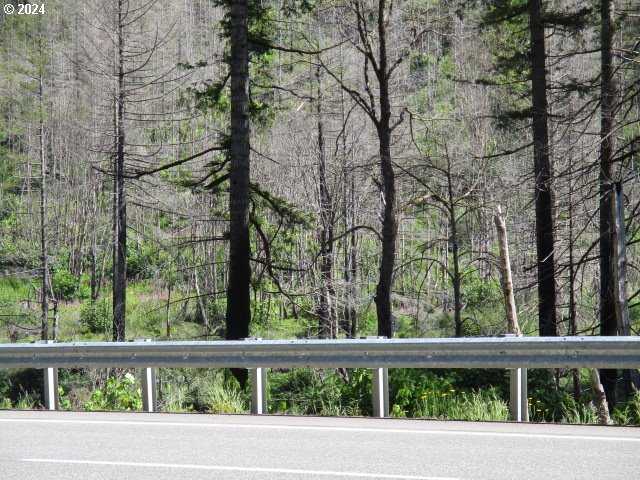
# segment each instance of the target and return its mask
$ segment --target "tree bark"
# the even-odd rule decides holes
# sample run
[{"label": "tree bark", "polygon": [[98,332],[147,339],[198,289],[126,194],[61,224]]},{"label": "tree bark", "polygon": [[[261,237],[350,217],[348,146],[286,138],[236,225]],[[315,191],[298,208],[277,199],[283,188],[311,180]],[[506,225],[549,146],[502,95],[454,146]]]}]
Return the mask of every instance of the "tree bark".
[{"label": "tree bark", "polygon": [[[617,86],[615,81],[612,49],[615,31],[615,27],[613,15],[614,5],[612,0],[601,0],[601,39],[601,110],[599,196],[599,223],[600,273],[600,334],[606,336],[615,336],[618,332],[618,322],[616,316],[615,280],[612,274],[614,265],[613,232],[614,221],[612,217],[612,167],[614,159],[615,143],[614,131],[615,121],[615,107]],[[604,369],[599,373],[610,408],[616,405],[616,385],[617,371],[612,369]]]},{"label": "tree bark", "polygon": [[541,336],[557,336],[554,242],[554,230],[551,162],[549,153],[546,60],[545,33],[541,0],[529,0],[531,47],[531,63],[533,131],[535,189],[536,238],[538,291],[538,308],[539,330]]},{"label": "tree bark", "polygon": [[[568,284],[569,292],[568,306],[569,322],[569,335],[576,336],[578,331],[577,322],[576,293],[576,277],[575,256],[574,252],[575,248],[574,227],[574,203],[573,205],[574,187],[571,181],[569,182],[568,201],[568,262],[569,280]],[[573,395],[577,403],[580,400],[581,392],[580,374],[578,369],[572,369]],[[569,175],[573,174],[573,157],[569,154]]]},{"label": "tree bark", "polygon": [[515,302],[508,244],[506,225],[499,206],[497,212],[494,217],[498,238],[500,258],[500,265],[502,284],[507,320],[507,333],[512,333],[517,335],[521,335],[521,331],[519,326]]},{"label": "tree bark", "polygon": [[335,295],[332,283],[333,269],[333,207],[327,181],[326,168],[326,153],[324,135],[324,127],[322,105],[322,87],[320,65],[316,70],[317,92],[316,104],[318,145],[318,170],[320,221],[319,241],[320,247],[319,265],[320,269],[320,292],[318,305],[319,333],[319,338],[336,338],[338,333],[332,301]]},{"label": "tree bark", "polygon": [[127,286],[126,269],[127,234],[127,220],[125,190],[125,154],[124,149],[125,137],[124,120],[125,98],[124,40],[124,0],[118,0],[118,28],[117,32],[118,44],[118,83],[116,99],[116,136],[115,177],[114,184],[115,188],[114,249],[113,280],[113,341],[121,342],[125,341],[126,301],[126,290]]},{"label": "tree bark", "polygon": [[39,98],[39,146],[41,174],[40,203],[40,230],[41,264],[42,273],[41,274],[41,340],[48,340],[49,336],[48,330],[49,298],[49,287],[50,283],[49,274],[48,249],[47,228],[48,197],[47,176],[47,159],[45,151],[44,101],[44,84],[42,72],[39,77],[39,88],[38,92]]},{"label": "tree bark", "polygon": [[93,215],[92,223],[90,259],[90,276],[91,302],[94,303],[97,301],[99,295],[98,274],[98,194],[99,196],[97,182],[92,181],[92,217]]},{"label": "tree bark", "polygon": [[460,270],[460,257],[458,231],[458,224],[456,214],[456,209],[454,195],[454,187],[452,175],[452,168],[450,159],[447,155],[447,168],[446,172],[447,184],[447,196],[448,202],[446,207],[448,212],[450,233],[449,242],[451,246],[453,265],[453,273],[452,280],[454,295],[454,315],[455,337],[463,337],[461,313],[462,309],[461,298],[461,286],[462,280]]},{"label": "tree bark", "polygon": [[[622,182],[615,182],[615,195],[612,203],[614,223],[614,232],[613,239],[614,251],[613,276],[615,284],[616,314],[618,325],[618,331],[620,335],[629,336],[632,334],[627,298],[626,279],[627,279],[626,230],[624,214],[624,209],[623,186]],[[624,369],[623,374],[624,393],[628,397],[634,392],[640,390],[640,376],[637,370],[633,369]]]},{"label": "tree bark", "polygon": [[170,282],[167,286],[167,291],[166,314],[166,335],[167,339],[171,339],[171,321],[170,312],[171,300],[172,286]]},{"label": "tree bark", "polygon": [[386,0],[379,0],[378,7],[378,26],[379,50],[377,74],[379,86],[380,118],[377,127],[379,142],[380,167],[382,188],[381,196],[382,204],[382,248],[379,272],[379,281],[376,289],[375,300],[378,323],[378,335],[393,338],[394,327],[393,323],[391,298],[395,260],[397,231],[395,174],[391,154],[391,109],[386,31],[387,25],[385,20]]},{"label": "tree bark", "polygon": [[601,425],[608,425],[612,424],[611,417],[610,419],[608,404],[606,394],[600,379],[597,369],[591,369],[591,383],[593,391],[594,401],[597,410],[598,420]]},{"label": "tree bark", "polygon": [[[349,235],[346,248],[345,259],[345,280],[347,284],[347,302],[346,306],[348,325],[350,326],[349,335],[350,338],[357,338],[358,322],[356,304],[357,289],[356,285],[357,277],[357,239],[355,231]],[[351,205],[352,211],[349,216],[349,229],[355,226],[355,189],[355,181],[352,175],[350,180],[349,197],[349,205]]]},{"label": "tree bark", "polygon": [[[239,339],[248,337],[251,313],[250,308],[250,281],[251,275],[250,260],[249,213],[250,151],[249,93],[248,6],[247,0],[231,0],[230,7],[231,34],[230,39],[231,48],[230,67],[231,89],[231,133],[230,188],[229,209],[230,213],[229,248],[229,275],[227,291],[226,339]],[[235,370],[234,374],[243,385],[246,381],[247,375],[246,370]]]},{"label": "tree bark", "polygon": [[[210,331],[210,324],[206,305],[203,299],[199,285],[198,275],[197,268],[194,268],[194,286],[196,294],[197,301],[197,305],[201,315],[203,324],[203,331],[205,338],[208,338]],[[195,253],[194,256],[195,259]]]},{"label": "tree bark", "polygon": [[[350,232],[344,240],[343,278],[345,283],[345,297],[343,313],[342,328],[348,338],[356,338],[358,326],[356,302],[357,294],[356,282],[357,278],[357,240],[356,233],[353,229],[356,224],[355,181],[355,172],[349,169],[348,162],[349,155],[347,147],[347,115],[345,101],[345,91],[341,88],[340,104],[341,120],[343,131],[341,142],[341,146],[343,178],[343,206],[344,230]],[[342,47],[340,46],[341,63],[344,61]],[[340,69],[340,80],[343,81],[343,69]]]}]

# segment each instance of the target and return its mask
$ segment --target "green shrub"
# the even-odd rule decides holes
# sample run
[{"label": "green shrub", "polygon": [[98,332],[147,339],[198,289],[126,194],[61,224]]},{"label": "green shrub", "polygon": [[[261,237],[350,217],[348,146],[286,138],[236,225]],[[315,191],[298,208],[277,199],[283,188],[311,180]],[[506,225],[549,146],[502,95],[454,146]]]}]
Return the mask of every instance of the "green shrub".
[{"label": "green shrub", "polygon": [[509,408],[506,402],[500,399],[495,389],[467,392],[459,392],[451,388],[449,391],[430,390],[422,392],[417,408],[413,416],[431,418],[476,421],[505,421],[509,419]]},{"label": "green shrub", "polygon": [[401,417],[423,417],[443,419],[486,421],[508,420],[509,416],[508,406],[501,393],[504,380],[501,374],[491,371],[487,375],[488,384],[483,384],[484,388],[480,390],[479,381],[472,381],[469,375],[461,375],[462,370],[441,370],[398,369],[390,372],[390,399],[392,416]]},{"label": "green shrub", "polygon": [[344,381],[333,371],[301,370],[297,369],[286,372],[274,373],[270,376],[270,411],[283,413],[317,415],[350,415],[359,414],[360,410],[356,401],[343,394]]},{"label": "green shrub", "polygon": [[188,412],[192,412],[194,409],[190,396],[190,392],[188,386],[181,383],[168,383],[163,386],[162,393],[161,410],[167,412],[183,413]]},{"label": "green shrub", "polygon": [[39,404],[39,403],[35,396],[30,393],[22,393],[19,398],[15,405],[15,408],[21,410],[32,410],[36,408]]},{"label": "green shrub", "polygon": [[158,275],[169,261],[169,256],[155,244],[146,242],[135,242],[130,240],[131,247],[127,249],[127,277],[131,279],[139,279],[139,280],[151,278]]},{"label": "green shrub", "polygon": [[564,417],[567,412],[574,408],[574,401],[570,394],[562,389],[557,387],[554,376],[555,370],[549,369],[528,369],[528,387],[530,402],[529,412],[531,421],[538,422],[560,422]]},{"label": "green shrub", "polygon": [[622,425],[640,425],[640,392],[635,392],[634,394],[626,403],[619,406],[612,412],[612,417],[615,423]]},{"label": "green shrub", "polygon": [[71,410],[72,408],[71,402],[67,394],[62,386],[58,386],[58,392],[59,406],[60,410]]},{"label": "green shrub", "polygon": [[91,292],[90,279],[89,275],[84,274],[80,277],[77,291],[76,292],[76,297],[81,300],[88,300],[91,296]]},{"label": "green shrub", "polygon": [[[568,397],[562,405],[562,416],[561,423],[578,424],[593,424],[598,423],[598,414],[593,402],[589,401],[588,403],[576,402],[572,397]],[[530,410],[534,408],[534,404],[530,404]]]},{"label": "green shrub", "polygon": [[234,385],[230,382],[217,382],[207,385],[204,395],[204,401],[208,412],[218,414],[233,414],[246,413],[248,409],[245,399],[237,384]]},{"label": "green shrub", "polygon": [[55,270],[52,276],[52,284],[54,293],[57,299],[62,300],[70,300],[76,297],[80,283],[80,279],[72,274],[69,270],[62,268]]},{"label": "green shrub", "polygon": [[448,376],[439,376],[433,372],[428,370],[401,369],[391,370],[389,377],[390,401],[392,409],[396,414],[396,416],[403,416],[414,417],[421,408],[424,393],[430,391],[443,392],[447,392],[454,389],[452,377]]},{"label": "green shrub", "polygon": [[6,369],[0,369],[0,398],[7,397],[9,396],[10,386],[10,378],[8,373]]},{"label": "green shrub", "polygon": [[80,324],[92,333],[108,333],[111,329],[112,323],[110,302],[105,299],[98,300],[100,301],[86,303],[82,305],[80,313]]},{"label": "green shrub", "polygon": [[35,369],[12,369],[3,371],[0,375],[0,398],[5,397],[9,399],[14,405],[25,399],[32,399],[39,401],[43,383],[43,370]]},{"label": "green shrub", "polygon": [[133,374],[127,373],[121,378],[112,377],[108,379],[104,388],[94,390],[89,401],[85,403],[84,409],[88,411],[123,410],[140,410],[142,406],[141,392],[137,385],[136,379]]},{"label": "green shrub", "polygon": [[249,409],[249,394],[241,389],[238,383],[228,370],[194,369],[161,369],[158,374],[162,387],[160,391],[160,408],[165,411],[174,412],[187,412],[194,411],[214,413],[246,413]]}]

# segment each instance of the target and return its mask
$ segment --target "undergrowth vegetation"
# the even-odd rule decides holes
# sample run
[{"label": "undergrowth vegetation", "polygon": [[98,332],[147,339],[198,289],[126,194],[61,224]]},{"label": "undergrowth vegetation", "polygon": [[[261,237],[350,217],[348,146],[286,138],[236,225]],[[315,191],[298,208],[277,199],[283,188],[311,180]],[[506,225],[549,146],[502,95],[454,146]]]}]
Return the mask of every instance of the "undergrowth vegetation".
[{"label": "undergrowth vegetation", "polygon": [[[509,419],[508,371],[467,369],[439,370],[399,369],[389,371],[391,416],[399,418],[420,418],[486,421],[503,421]],[[274,369],[268,375],[268,413],[276,414],[335,416],[367,416],[372,414],[371,389],[371,370],[362,369],[315,370],[303,369]],[[170,297],[157,283],[145,278],[144,269],[140,267],[138,280],[129,284],[127,309],[128,329],[131,338],[141,338],[174,339],[216,339],[224,318],[225,302],[204,302],[205,313],[196,301],[182,301],[188,294],[174,289]],[[249,388],[243,390],[231,374],[224,370],[186,369],[160,369],[158,375],[158,401],[160,411],[232,414],[249,412],[250,407]],[[75,369],[60,371],[59,391],[61,409],[94,411],[113,410],[135,411],[143,408],[137,372],[127,370],[105,371]],[[529,415],[534,422],[597,423],[597,413],[592,401],[588,371],[582,371],[580,396],[574,394],[570,371],[529,370]],[[61,292],[59,340],[111,340],[112,302],[105,291],[99,300],[91,301],[87,279],[71,277],[62,269],[53,282]],[[311,308],[290,312],[280,304],[257,297],[254,301],[251,335],[264,338],[306,338],[312,336],[317,320],[307,313]],[[35,370],[0,371],[0,408],[30,409],[42,407],[42,372]],[[496,285],[472,281],[465,332],[469,335],[492,335],[500,332],[500,323],[486,307],[499,300]],[[0,303],[13,305],[12,313],[26,316],[37,330],[39,320],[26,300],[33,297],[34,283],[26,278],[0,278]],[[408,315],[397,315],[397,337],[434,336],[451,336],[452,318],[435,312],[426,314],[424,321],[418,322]],[[612,413],[613,422],[622,425],[640,425],[640,394],[636,394],[625,403],[620,403]],[[375,309],[362,310],[359,320],[359,335],[376,334]],[[0,341],[28,341],[34,338],[33,332],[21,330]],[[204,329],[204,316],[209,321],[209,332]],[[172,321],[167,332],[167,317]]]},{"label": "undergrowth vegetation", "polygon": [[[508,394],[508,377],[505,371],[463,370],[421,370],[404,369],[389,371],[391,416],[398,418],[423,418],[444,420],[509,421]],[[371,392],[371,371],[364,369],[316,370],[302,369],[286,370],[278,369],[269,372],[267,397],[269,414],[332,416],[368,416],[372,414]],[[250,389],[243,390],[233,376],[226,370],[186,369],[160,369],[158,373],[158,402],[160,411],[179,413],[241,414],[250,412]],[[143,407],[139,380],[133,371],[110,371],[60,370],[60,407],[64,410],[109,411],[139,411]],[[597,413],[589,391],[585,391],[579,400],[563,392],[563,388],[552,387],[552,393],[540,395],[555,379],[553,371],[535,370],[530,378],[529,414],[532,421],[583,424],[597,423]],[[40,385],[42,372],[31,370],[14,370],[0,374],[0,409],[42,409]],[[612,413],[612,419],[618,425],[640,425],[640,393],[636,393],[625,403],[619,404]]]}]

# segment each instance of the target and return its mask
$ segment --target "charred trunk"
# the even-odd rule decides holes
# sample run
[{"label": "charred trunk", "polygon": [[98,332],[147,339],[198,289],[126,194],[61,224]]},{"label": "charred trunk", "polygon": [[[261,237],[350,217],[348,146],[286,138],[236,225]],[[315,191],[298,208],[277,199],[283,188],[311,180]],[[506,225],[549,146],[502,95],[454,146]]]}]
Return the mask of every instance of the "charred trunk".
[{"label": "charred trunk", "polygon": [[[248,0],[231,0],[230,5],[230,42],[231,50],[230,61],[231,97],[231,134],[229,208],[230,219],[229,230],[229,265],[227,295],[226,328],[226,340],[248,338],[251,314],[250,305],[250,281],[251,277],[250,258],[249,214],[250,148],[249,95]],[[233,369],[234,374],[243,386],[247,378],[247,371],[242,369]]]}]

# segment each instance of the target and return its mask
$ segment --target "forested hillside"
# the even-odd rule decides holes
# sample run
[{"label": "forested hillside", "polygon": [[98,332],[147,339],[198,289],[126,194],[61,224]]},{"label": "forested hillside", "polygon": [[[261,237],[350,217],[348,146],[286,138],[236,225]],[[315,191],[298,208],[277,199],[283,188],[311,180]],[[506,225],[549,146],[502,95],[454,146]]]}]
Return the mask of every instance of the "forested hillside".
[{"label": "forested hillside", "polygon": [[[102,339],[120,341],[143,337],[162,339],[315,338],[487,336],[520,331],[525,335],[637,335],[640,327],[640,5],[636,0],[345,0],[47,0],[44,14],[0,16],[0,340],[7,341]],[[498,401],[504,377],[471,378],[465,374],[413,374],[392,378],[395,415],[447,415],[419,395],[423,387],[438,392],[494,385],[489,401]],[[533,378],[546,409],[532,418],[582,420],[591,393],[588,372],[554,371]],[[630,408],[637,372],[601,371],[610,408],[619,407],[618,421],[634,421]],[[361,374],[340,372],[323,380],[356,398]],[[318,379],[292,373],[274,386],[285,397],[301,385],[317,386]],[[325,410],[314,404],[313,413],[363,412],[363,405]],[[640,395],[635,395],[636,420],[640,422]],[[506,263],[498,232],[511,257]],[[170,388],[185,382],[177,373]],[[104,388],[106,377],[93,379]]]}]

